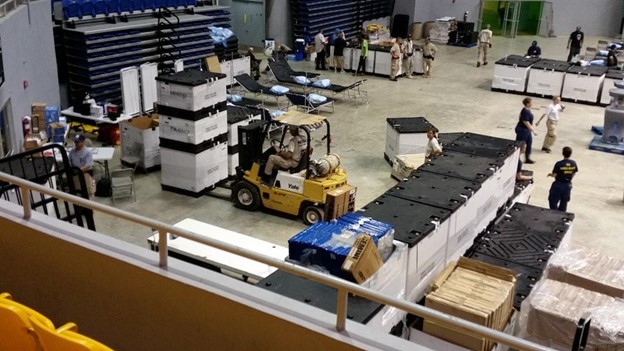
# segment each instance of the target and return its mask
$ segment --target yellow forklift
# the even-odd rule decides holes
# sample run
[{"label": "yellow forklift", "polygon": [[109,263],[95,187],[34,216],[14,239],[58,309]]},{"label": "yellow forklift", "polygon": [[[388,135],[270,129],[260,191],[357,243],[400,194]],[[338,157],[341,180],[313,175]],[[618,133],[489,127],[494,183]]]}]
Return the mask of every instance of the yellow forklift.
[{"label": "yellow forklift", "polygon": [[[271,121],[255,121],[244,127],[239,127],[239,166],[237,170],[237,178],[232,187],[232,198],[236,206],[245,210],[254,211],[262,207],[295,216],[301,216],[305,224],[312,224],[321,221],[334,219],[346,213],[354,210],[356,188],[347,184],[347,172],[340,167],[340,158],[330,152],[330,125],[325,117],[291,110]],[[305,134],[307,144],[297,167],[289,170],[278,170],[277,175],[268,182],[263,182],[261,175],[268,157],[286,146],[285,139],[288,130],[292,125]],[[311,160],[312,152],[310,130],[326,128],[326,135],[322,138],[327,144],[326,154],[317,160]],[[270,135],[271,126],[275,123],[282,126],[281,139],[273,139],[267,149],[263,151],[264,142]]]}]

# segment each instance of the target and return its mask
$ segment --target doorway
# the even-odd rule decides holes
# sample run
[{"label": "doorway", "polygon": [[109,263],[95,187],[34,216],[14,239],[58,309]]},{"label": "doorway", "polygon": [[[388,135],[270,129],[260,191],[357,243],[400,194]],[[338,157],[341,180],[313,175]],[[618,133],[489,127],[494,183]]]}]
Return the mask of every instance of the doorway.
[{"label": "doorway", "polygon": [[511,1],[489,0],[483,0],[481,4],[481,12],[479,22],[482,28],[489,23],[494,35],[499,35],[507,37],[514,38],[518,35],[535,35],[539,34],[540,28],[544,13],[543,11],[544,1],[528,1],[521,0]]},{"label": "doorway", "polygon": [[264,0],[232,0],[230,7],[233,31],[238,36],[239,42],[239,46],[263,46],[262,42],[265,38],[265,28],[266,24],[265,13],[265,5]]},{"label": "doorway", "polygon": [[11,137],[10,135],[11,125],[10,121],[12,120],[11,101],[9,99],[0,111],[0,158],[6,156],[10,153],[11,149]]}]

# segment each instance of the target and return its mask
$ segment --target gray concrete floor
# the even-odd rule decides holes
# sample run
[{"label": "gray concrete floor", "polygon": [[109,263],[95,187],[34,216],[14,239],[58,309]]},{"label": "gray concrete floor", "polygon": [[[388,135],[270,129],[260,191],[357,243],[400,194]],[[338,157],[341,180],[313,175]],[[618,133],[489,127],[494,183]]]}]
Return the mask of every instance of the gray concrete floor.
[{"label": "gray concrete floor", "polygon": [[[520,37],[515,40],[495,37],[488,65],[475,68],[477,48],[466,48],[438,45],[439,53],[434,64],[432,79],[400,79],[397,83],[378,77],[368,77],[365,86],[371,103],[357,108],[347,103],[338,103],[334,113],[325,113],[332,125],[332,149],[342,157],[342,165],[349,173],[349,183],[358,187],[357,208],[361,207],[383,193],[396,182],[390,177],[390,168],[383,158],[387,117],[424,116],[443,132],[471,132],[512,139],[523,96],[490,91],[495,61],[507,54],[524,53],[532,40],[538,40],[545,58],[566,59],[566,37],[550,38]],[[568,210],[576,214],[573,232],[573,243],[600,249],[608,254],[624,258],[624,251],[619,237],[622,233],[620,227],[624,215],[623,192],[624,156],[589,150],[588,145],[593,136],[589,128],[593,125],[602,125],[604,108],[568,102],[559,127],[559,136],[552,155],[540,151],[545,125],[541,125],[535,141],[533,158],[537,163],[523,167],[535,171],[535,189],[530,201],[532,205],[548,207],[547,197],[552,178],[546,177],[555,162],[561,158],[559,150],[565,145],[573,147],[573,158],[578,162],[580,171],[574,181],[574,188]],[[119,200],[116,205],[122,209],[171,224],[186,218],[192,218],[285,246],[289,238],[304,228],[301,220],[261,212],[248,212],[235,208],[232,202],[207,195],[197,199],[160,190],[160,172],[137,175],[137,201]],[[98,214],[95,219],[98,231],[144,247],[150,230]],[[336,84],[347,84],[356,80],[351,74],[326,74]],[[534,98],[534,113],[538,119],[550,99]],[[314,69],[313,62],[294,62],[295,68],[310,70]],[[601,38],[587,37],[586,44],[592,46]],[[100,202],[110,204],[110,198],[97,198]],[[112,166],[118,165],[119,149]],[[222,189],[217,193],[230,195]]]}]

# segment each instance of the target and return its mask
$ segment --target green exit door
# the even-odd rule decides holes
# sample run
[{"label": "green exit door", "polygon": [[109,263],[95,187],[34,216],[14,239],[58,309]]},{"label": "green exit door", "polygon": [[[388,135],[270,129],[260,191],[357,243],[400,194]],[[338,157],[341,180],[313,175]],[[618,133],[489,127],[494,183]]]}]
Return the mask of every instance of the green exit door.
[{"label": "green exit door", "polygon": [[480,22],[482,28],[489,23],[494,35],[500,35],[513,38],[517,35],[537,35],[539,31],[540,21],[544,1],[510,1],[486,0],[482,2]]}]

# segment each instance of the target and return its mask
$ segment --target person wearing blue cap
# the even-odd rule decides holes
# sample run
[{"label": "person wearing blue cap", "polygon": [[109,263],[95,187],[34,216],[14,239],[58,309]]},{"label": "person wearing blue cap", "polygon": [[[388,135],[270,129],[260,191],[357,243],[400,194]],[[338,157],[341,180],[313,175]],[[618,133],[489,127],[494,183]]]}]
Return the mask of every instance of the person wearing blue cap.
[{"label": "person wearing blue cap", "polygon": [[[92,177],[93,159],[91,151],[86,147],[84,135],[76,135],[74,138],[75,147],[69,151],[69,160],[71,165],[79,168],[83,172],[86,184],[87,184],[87,190],[90,200],[95,196],[95,182]],[[80,184],[77,181],[76,184]]]}]

